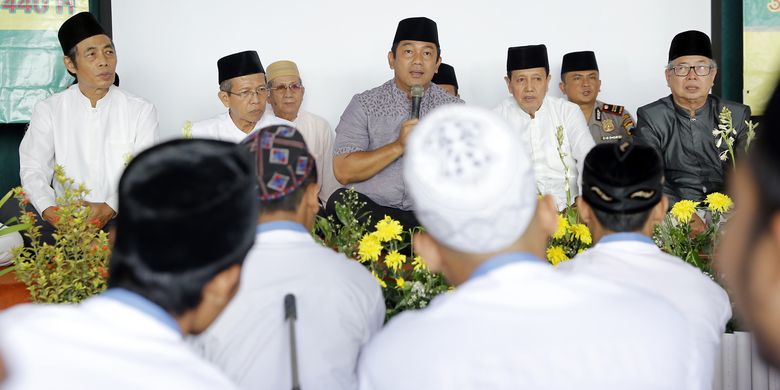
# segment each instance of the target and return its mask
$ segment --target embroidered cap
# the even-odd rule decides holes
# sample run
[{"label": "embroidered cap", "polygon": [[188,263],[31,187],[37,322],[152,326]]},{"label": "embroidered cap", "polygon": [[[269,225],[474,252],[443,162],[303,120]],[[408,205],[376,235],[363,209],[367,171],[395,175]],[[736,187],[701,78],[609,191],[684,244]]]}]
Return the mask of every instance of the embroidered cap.
[{"label": "embroidered cap", "polygon": [[655,206],[660,201],[663,194],[664,170],[663,162],[659,154],[652,147],[626,141],[618,143],[596,145],[588,154],[585,159],[582,177],[582,195],[584,200],[595,209],[607,212],[624,213],[630,214],[648,210]]},{"label": "embroidered cap", "polygon": [[256,156],[255,161],[259,201],[266,201],[279,199],[291,193],[302,185],[306,178],[311,174],[315,167],[315,160],[309,151],[301,133],[293,127],[282,125],[274,125],[262,129],[251,134],[241,142]]}]

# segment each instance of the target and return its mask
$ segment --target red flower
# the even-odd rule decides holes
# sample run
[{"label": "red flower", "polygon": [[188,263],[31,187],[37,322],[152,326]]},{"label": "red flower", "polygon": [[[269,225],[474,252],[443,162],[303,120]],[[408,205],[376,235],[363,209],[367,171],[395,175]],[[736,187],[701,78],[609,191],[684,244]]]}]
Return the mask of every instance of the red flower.
[{"label": "red flower", "polygon": [[108,273],[106,269],[106,268],[101,266],[97,268],[97,271],[101,277],[106,278],[108,278]]},{"label": "red flower", "polygon": [[109,249],[107,245],[104,245],[102,248],[103,251],[108,251],[108,249]]},{"label": "red flower", "polygon": [[31,202],[30,201],[26,196],[25,198],[23,198],[21,202],[26,206],[27,205]]},{"label": "red flower", "polygon": [[99,219],[95,218],[94,218],[88,222],[96,227],[100,227],[101,223]]}]

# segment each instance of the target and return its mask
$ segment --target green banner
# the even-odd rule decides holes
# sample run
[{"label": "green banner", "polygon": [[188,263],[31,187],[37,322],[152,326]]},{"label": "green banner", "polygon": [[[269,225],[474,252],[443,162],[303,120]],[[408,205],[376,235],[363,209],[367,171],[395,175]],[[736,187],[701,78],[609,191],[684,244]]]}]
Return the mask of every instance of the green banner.
[{"label": "green banner", "polygon": [[63,55],[57,36],[57,31],[62,23],[75,13],[89,10],[89,0],[0,0],[0,123],[21,123],[30,121],[33,105],[47,97],[66,88],[73,82],[73,78],[67,73],[63,61]]},{"label": "green banner", "polygon": [[743,0],[743,61],[744,65],[743,102],[751,107],[753,115],[762,115],[780,75],[780,0]]}]

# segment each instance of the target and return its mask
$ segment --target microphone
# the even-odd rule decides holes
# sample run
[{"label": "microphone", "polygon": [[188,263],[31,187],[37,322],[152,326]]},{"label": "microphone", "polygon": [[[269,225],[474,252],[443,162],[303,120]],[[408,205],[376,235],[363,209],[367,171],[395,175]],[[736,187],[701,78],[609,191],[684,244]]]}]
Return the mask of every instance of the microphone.
[{"label": "microphone", "polygon": [[301,388],[299,381],[296,340],[294,324],[297,318],[296,301],[295,296],[289,292],[284,298],[284,303],[285,321],[289,321],[289,325],[291,360],[292,390],[300,390]]},{"label": "microphone", "polygon": [[411,91],[412,102],[411,109],[411,118],[415,119],[419,119],[420,115],[420,110],[421,100],[424,92],[424,88],[420,85],[412,86]]}]

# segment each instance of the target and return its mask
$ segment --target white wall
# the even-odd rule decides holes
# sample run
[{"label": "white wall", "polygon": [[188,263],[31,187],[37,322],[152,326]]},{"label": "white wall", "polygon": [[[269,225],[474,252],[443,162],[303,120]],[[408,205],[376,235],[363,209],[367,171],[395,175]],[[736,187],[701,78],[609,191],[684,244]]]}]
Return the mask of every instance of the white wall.
[{"label": "white wall", "polygon": [[506,51],[509,46],[544,43],[548,46],[552,76],[550,92],[560,97],[558,87],[561,56],[568,51],[595,50],[601,71],[602,85],[601,101],[627,106],[634,115],[636,108],[668,94],[663,72],[671,39],[678,32],[694,28],[710,34],[710,0],[633,0],[545,0],[532,2],[520,0],[469,1],[463,0],[398,0],[387,2],[352,0],[331,1],[295,0],[273,2],[245,0],[216,1],[194,0],[124,0],[112,2],[113,35],[117,48],[122,87],[152,101],[157,106],[163,135],[177,135],[184,120],[201,120],[224,110],[216,95],[218,89],[216,62],[222,56],[244,50],[258,50],[264,66],[282,58],[298,62],[306,88],[304,108],[325,117],[334,127],[352,95],[374,87],[393,77],[386,60],[398,20],[412,16],[427,16],[437,22],[444,61],[455,66],[464,101],[491,108],[508,94],[504,82]]}]

